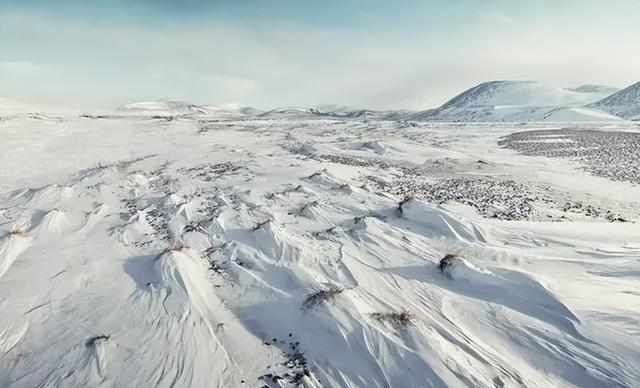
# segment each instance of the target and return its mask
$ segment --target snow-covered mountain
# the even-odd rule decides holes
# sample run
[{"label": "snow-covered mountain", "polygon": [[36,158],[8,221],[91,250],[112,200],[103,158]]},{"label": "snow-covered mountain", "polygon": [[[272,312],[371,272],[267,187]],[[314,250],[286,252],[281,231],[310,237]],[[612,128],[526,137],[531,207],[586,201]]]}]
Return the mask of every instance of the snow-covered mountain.
[{"label": "snow-covered mountain", "polygon": [[610,94],[608,90],[603,92],[597,89],[583,89],[579,88],[571,90],[548,85],[532,81],[493,81],[483,83],[458,95],[443,105],[441,109],[480,107],[484,106],[497,107],[509,107],[513,106],[530,107],[563,106],[580,106],[593,102]]},{"label": "snow-covered mountain", "polygon": [[614,115],[627,119],[636,119],[640,118],[640,82],[638,82],[593,104],[593,106]]},{"label": "snow-covered mountain", "polygon": [[478,85],[464,92],[450,100],[438,108],[420,112],[411,119],[430,121],[453,121],[457,122],[474,121],[484,122],[497,121],[522,121],[526,122],[543,121],[592,121],[615,120],[619,118],[586,106],[599,100],[611,94],[615,89],[607,86],[593,85],[586,85],[570,89],[561,88],[532,81],[490,81]]}]

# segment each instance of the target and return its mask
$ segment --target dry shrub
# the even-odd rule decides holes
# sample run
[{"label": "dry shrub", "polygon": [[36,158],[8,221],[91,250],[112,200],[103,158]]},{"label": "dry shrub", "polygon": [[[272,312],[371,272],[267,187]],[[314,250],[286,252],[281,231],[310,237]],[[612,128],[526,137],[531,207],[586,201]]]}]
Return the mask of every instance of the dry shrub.
[{"label": "dry shrub", "polygon": [[181,252],[188,248],[182,244],[178,244],[180,243],[169,246],[170,247],[166,248],[165,253],[172,252]]},{"label": "dry shrub", "polygon": [[307,310],[311,309],[327,301],[333,300],[336,296],[345,290],[342,288],[336,287],[332,287],[325,290],[321,290],[311,294],[307,296],[307,297],[302,304],[302,309]]},{"label": "dry shrub", "polygon": [[14,227],[8,232],[11,236],[12,235],[23,237],[26,237],[27,233],[26,230],[27,229]]},{"label": "dry shrub", "polygon": [[371,317],[381,322],[388,323],[395,327],[404,327],[408,326],[412,324],[415,318],[411,313],[407,312],[403,312],[381,313],[378,312],[371,314]]},{"label": "dry shrub", "polygon": [[439,264],[439,268],[442,273],[450,277],[451,275],[451,271],[457,264],[461,262],[461,260],[457,255],[453,254],[447,254],[440,260]]},{"label": "dry shrub", "polygon": [[102,334],[104,335],[98,335],[90,338],[86,341],[85,345],[88,347],[94,347],[99,343],[110,340],[110,335],[106,335]]},{"label": "dry shrub", "polygon": [[257,231],[261,229],[265,226],[269,225],[271,222],[271,220],[266,220],[266,221],[256,224],[252,230],[255,231]]},{"label": "dry shrub", "polygon": [[411,195],[412,194],[408,194],[404,196],[404,198],[399,202],[398,203],[397,211],[401,216],[403,213],[403,206],[409,202],[410,202],[415,199],[415,196]]}]

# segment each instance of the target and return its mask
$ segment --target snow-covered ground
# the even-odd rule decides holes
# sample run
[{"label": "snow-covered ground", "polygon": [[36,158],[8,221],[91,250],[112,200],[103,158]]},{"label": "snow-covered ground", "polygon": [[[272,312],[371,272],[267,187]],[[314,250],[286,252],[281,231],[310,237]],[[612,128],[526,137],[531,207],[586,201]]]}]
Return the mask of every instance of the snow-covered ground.
[{"label": "snow-covered ground", "polygon": [[640,209],[638,126],[628,122],[601,124],[433,124],[375,119],[252,115],[237,107],[228,108],[237,114],[217,114],[226,108],[136,104],[119,111],[96,114],[0,113],[0,387],[461,387],[637,387],[640,380]]}]

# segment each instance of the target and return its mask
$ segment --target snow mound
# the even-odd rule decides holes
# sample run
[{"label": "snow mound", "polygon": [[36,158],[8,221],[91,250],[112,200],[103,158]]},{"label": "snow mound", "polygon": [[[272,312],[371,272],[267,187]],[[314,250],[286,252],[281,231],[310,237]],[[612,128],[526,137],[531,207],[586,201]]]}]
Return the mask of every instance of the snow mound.
[{"label": "snow mound", "polygon": [[525,273],[504,269],[496,269],[492,271],[475,266],[466,259],[453,255],[448,255],[440,261],[440,269],[447,277],[451,284],[441,283],[450,289],[473,298],[503,305],[511,309],[552,325],[574,336],[581,337],[573,324],[579,323],[578,318],[549,290],[533,278]]},{"label": "snow mound", "polygon": [[8,202],[13,206],[21,205],[27,203],[28,203],[34,206],[44,206],[54,204],[60,201],[71,197],[74,192],[73,188],[65,185],[52,184],[39,188],[29,188],[23,189],[13,192]]},{"label": "snow mound", "polygon": [[425,235],[433,237],[460,241],[475,242],[484,242],[483,234],[479,227],[468,223],[458,218],[436,205],[416,200],[411,200],[404,203],[401,207],[402,218],[411,221],[416,224],[421,232]]},{"label": "snow mound", "polygon": [[29,237],[16,234],[9,234],[0,238],[0,277],[2,277],[9,269],[18,257],[29,245],[31,240]]},{"label": "snow mound", "polygon": [[154,268],[162,282],[162,286],[170,290],[164,302],[165,309],[170,313],[179,316],[195,312],[201,318],[207,317],[214,308],[213,302],[217,299],[212,293],[211,284],[206,275],[206,268],[198,261],[192,257],[189,251],[183,248],[182,250],[171,250],[161,255],[154,264]]},{"label": "snow mound", "polygon": [[31,190],[32,195],[30,201],[30,202],[36,204],[41,205],[49,203],[54,203],[60,200],[71,197],[73,193],[73,188],[68,186],[54,184],[38,189]]},{"label": "snow mound", "polygon": [[58,235],[70,229],[71,225],[71,220],[67,213],[58,209],[54,209],[47,212],[43,217],[38,225],[34,229],[36,235],[40,237],[52,235]]}]

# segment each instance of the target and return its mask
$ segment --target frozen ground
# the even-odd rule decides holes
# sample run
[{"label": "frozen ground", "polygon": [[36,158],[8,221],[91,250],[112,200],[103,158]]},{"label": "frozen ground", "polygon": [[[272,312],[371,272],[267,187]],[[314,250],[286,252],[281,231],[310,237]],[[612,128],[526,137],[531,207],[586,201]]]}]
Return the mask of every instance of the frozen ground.
[{"label": "frozen ground", "polygon": [[592,126],[540,124],[430,124],[358,119],[309,119],[209,114],[190,108],[168,114],[144,107],[130,112],[101,112],[97,114],[3,114],[0,129],[0,387],[104,386],[109,387],[447,387],[635,387],[640,379],[640,189],[637,185],[637,127],[629,123]]},{"label": "frozen ground", "polygon": [[640,132],[632,132],[588,130],[578,130],[566,128],[559,130],[525,131],[509,135],[500,140],[499,144],[505,147],[517,150],[526,155],[538,155],[563,158],[570,158],[578,161],[591,173],[615,180],[624,181],[640,184]]}]

